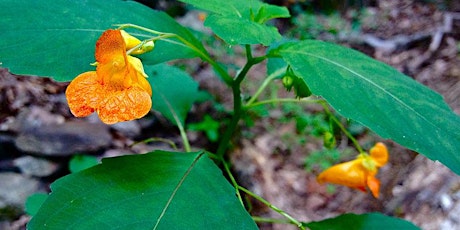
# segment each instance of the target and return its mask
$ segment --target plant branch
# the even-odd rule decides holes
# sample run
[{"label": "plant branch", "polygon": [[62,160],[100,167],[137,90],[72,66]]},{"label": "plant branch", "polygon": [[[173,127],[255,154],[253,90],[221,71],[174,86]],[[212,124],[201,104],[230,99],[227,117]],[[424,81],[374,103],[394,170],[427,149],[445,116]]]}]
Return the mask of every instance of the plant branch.
[{"label": "plant branch", "polygon": [[286,71],[285,68],[281,68],[271,74],[266,78],[265,79],[261,86],[258,89],[255,94],[251,97],[249,101],[247,102],[245,107],[251,106],[257,99],[263,91],[269,84],[271,82],[280,74],[281,74]]},{"label": "plant branch", "polygon": [[246,63],[233,80],[231,85],[233,96],[233,114],[232,118],[221,139],[218,146],[217,153],[218,157],[223,157],[233,134],[236,129],[243,112],[241,92],[241,83],[244,79],[252,66],[261,62],[266,59],[266,56],[258,57],[252,57],[251,45],[245,45],[247,61]]},{"label": "plant branch", "polygon": [[238,189],[242,191],[261,202],[270,208],[286,218],[293,224],[297,226],[300,229],[305,230],[305,228],[300,221],[291,216],[284,211],[275,206],[268,201],[254,193],[247,189],[241,186],[238,186]]},{"label": "plant branch", "polygon": [[326,102],[324,101],[320,103],[323,106],[324,110],[326,113],[334,123],[338,124],[337,125],[341,130],[352,142],[359,153],[363,153],[364,151],[357,140],[354,137],[345,127],[338,119],[330,110]]},{"label": "plant branch", "polygon": [[230,168],[227,162],[222,158],[220,158],[220,159],[229,178],[235,189],[235,193],[241,204],[244,208],[244,204],[240,193],[238,187],[239,189],[239,186],[236,180],[230,170]]}]

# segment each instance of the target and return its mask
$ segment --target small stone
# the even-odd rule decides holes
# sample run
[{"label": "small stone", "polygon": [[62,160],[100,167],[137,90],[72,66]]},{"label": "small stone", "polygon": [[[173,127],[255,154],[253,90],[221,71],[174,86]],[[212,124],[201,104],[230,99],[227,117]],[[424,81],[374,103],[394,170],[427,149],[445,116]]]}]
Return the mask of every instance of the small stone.
[{"label": "small stone", "polygon": [[76,121],[71,121],[65,123],[44,125],[40,127],[23,132],[16,138],[15,143],[16,147],[22,151],[47,156],[66,156],[81,152],[88,152],[95,151],[107,146],[111,143],[112,137],[106,125],[102,124],[91,124],[86,122]]},{"label": "small stone", "polygon": [[133,120],[131,121],[121,122],[110,125],[112,126],[110,127],[119,132],[124,136],[129,138],[133,138],[140,135],[141,133],[141,127],[139,123],[135,120]]},{"label": "small stone", "polygon": [[30,156],[25,156],[15,159],[13,162],[14,165],[19,168],[22,173],[29,176],[45,177],[50,175],[57,170],[57,165],[51,162],[44,159],[42,159]]},{"label": "small stone", "polygon": [[13,123],[9,126],[9,131],[18,132],[23,132],[39,128],[43,126],[49,125],[62,124],[65,120],[63,116],[58,114],[54,114],[42,107],[34,106],[29,107],[31,108],[26,108],[19,113]]},{"label": "small stone", "polygon": [[38,180],[31,178],[27,176],[15,173],[5,172],[7,173],[0,173],[0,209],[8,207],[18,207],[23,208],[27,197],[34,193],[38,191],[39,184]]},{"label": "small stone", "polygon": [[440,204],[443,210],[447,211],[451,209],[453,205],[453,201],[451,197],[447,194],[445,193],[440,196]]}]

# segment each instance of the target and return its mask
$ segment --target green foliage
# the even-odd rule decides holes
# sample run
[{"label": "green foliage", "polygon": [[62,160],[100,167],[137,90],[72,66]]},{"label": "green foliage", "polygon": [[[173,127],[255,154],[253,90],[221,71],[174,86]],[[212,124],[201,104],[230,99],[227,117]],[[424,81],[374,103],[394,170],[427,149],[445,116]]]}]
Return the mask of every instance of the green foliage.
[{"label": "green foliage", "polygon": [[267,4],[254,0],[221,1],[215,0],[210,1],[188,0],[181,0],[184,2],[188,3],[205,10],[214,12],[205,19],[205,26],[209,27],[220,37],[226,42],[231,45],[242,44],[258,44],[269,45],[274,42],[281,39],[281,36],[276,28],[272,26],[268,26],[263,23],[269,20],[275,18],[289,17],[290,15],[286,8]]},{"label": "green foliage", "polygon": [[[94,44],[103,31],[109,28],[113,28],[115,24],[132,23],[160,31],[174,33],[183,37],[189,42],[197,47],[202,52],[206,52],[200,42],[187,30],[166,14],[151,9],[133,1],[121,1],[115,0],[99,1],[95,0],[79,1],[56,0],[51,3],[36,1],[25,1],[19,2],[12,0],[0,1],[0,14],[2,18],[0,25],[2,32],[0,46],[0,63],[16,74],[32,74],[42,76],[50,76],[59,81],[70,81],[82,72],[96,69],[89,64],[95,62],[94,53],[95,48]],[[154,64],[180,58],[187,58],[197,56],[196,51],[172,38],[165,41],[157,41],[154,53],[148,53],[141,56],[145,64]],[[142,39],[152,37],[148,33],[136,31],[134,35]],[[25,13],[24,9],[33,9],[33,13]]]},{"label": "green foliage", "polygon": [[350,155],[350,151],[339,151],[336,149],[321,149],[323,150],[314,151],[310,153],[309,154],[305,159],[305,168],[307,172],[321,171],[326,169],[330,167],[341,160]]},{"label": "green foliage", "polygon": [[146,66],[145,71],[149,76],[148,80],[152,87],[152,97],[154,102],[152,106],[154,110],[161,112],[167,119],[173,123],[179,122],[184,125],[187,114],[192,106],[192,104],[202,97],[198,90],[198,83],[185,72],[175,67],[163,64],[153,66]]},{"label": "green foliage", "polygon": [[389,138],[400,144],[420,153],[433,160],[438,160],[458,174],[460,173],[460,118],[449,108],[440,95],[394,69],[363,54],[344,47],[319,41],[308,40],[284,45],[272,53],[281,56],[289,63],[296,74],[304,80],[314,94],[324,97],[338,113],[346,117],[360,122],[384,138]]},{"label": "green foliage", "polygon": [[48,197],[49,195],[45,193],[34,193],[27,198],[25,205],[25,210],[28,215],[33,216],[37,213],[41,206],[45,201]]},{"label": "green foliage", "polygon": [[191,123],[187,126],[189,130],[199,131],[203,131],[207,134],[206,135],[210,141],[215,142],[218,140],[219,136],[219,131],[220,123],[212,118],[211,116],[207,115],[205,115],[203,121],[196,123]]},{"label": "green foliage", "polygon": [[100,162],[99,161],[95,156],[85,155],[74,155],[71,159],[69,163],[69,169],[71,173],[75,173],[91,167],[96,165]]},{"label": "green foliage", "polygon": [[333,218],[324,220],[317,222],[311,222],[305,225],[312,230],[321,230],[325,229],[332,230],[341,230],[345,229],[350,230],[366,230],[370,229],[375,230],[401,229],[408,230],[419,230],[419,228],[411,223],[407,221],[393,217],[389,217],[379,213],[372,213],[362,214],[358,215],[349,213],[351,214],[346,214]]},{"label": "green foliage", "polygon": [[[211,27],[216,34],[226,42],[231,45],[242,44],[259,44],[268,45],[282,38],[281,37],[276,28],[263,25],[257,23],[249,20],[245,20],[237,17],[233,17],[216,15],[211,15],[206,18],[205,25]],[[242,30],[246,33],[241,33]],[[236,27],[239,30],[235,30]]]},{"label": "green foliage", "polygon": [[42,229],[43,225],[50,229],[104,229],[108,228],[127,229],[256,229],[255,224],[234,195],[234,190],[223,177],[221,172],[209,158],[202,152],[190,153],[155,151],[147,154],[126,156],[103,159],[101,164],[86,170],[63,177],[51,185],[52,193],[28,225],[28,229]]},{"label": "green foliage", "polygon": [[324,133],[329,131],[330,125],[324,113],[318,113],[314,114],[307,111],[303,108],[291,103],[292,104],[286,104],[282,105],[282,110],[287,116],[281,120],[284,122],[289,122],[293,120],[296,124],[296,130],[300,135],[307,136],[311,135],[317,137],[321,137]]}]

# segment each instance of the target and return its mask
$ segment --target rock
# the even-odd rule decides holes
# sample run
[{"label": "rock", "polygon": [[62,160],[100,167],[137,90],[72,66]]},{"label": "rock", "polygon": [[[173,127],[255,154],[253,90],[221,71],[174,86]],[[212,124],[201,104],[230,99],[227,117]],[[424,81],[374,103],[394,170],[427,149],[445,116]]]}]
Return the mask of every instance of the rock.
[{"label": "rock", "polygon": [[98,150],[109,145],[112,139],[107,125],[101,124],[91,124],[86,122],[76,121],[72,121],[59,124],[47,124],[34,129],[28,129],[22,130],[21,134],[16,138],[15,143],[16,147],[20,150],[26,152],[49,156],[65,156],[74,154],[80,152],[89,152]]},{"label": "rock", "polygon": [[30,156],[24,156],[14,160],[13,163],[16,167],[18,167],[23,174],[30,176],[45,177],[50,175],[54,172],[55,172],[57,168],[57,164],[51,162],[44,159],[42,159]]},{"label": "rock", "polygon": [[119,132],[124,136],[129,138],[133,138],[140,135],[141,133],[141,127],[139,123],[135,120],[133,120],[131,121],[121,122],[111,125],[112,126],[110,127]]},{"label": "rock", "polygon": [[25,109],[20,112],[14,122],[10,125],[9,130],[18,133],[22,132],[26,132],[30,130],[37,129],[43,126],[59,124],[63,124],[65,120],[63,116],[58,114],[54,114],[42,107],[34,106],[30,107]]},{"label": "rock", "polygon": [[27,197],[34,193],[38,190],[39,184],[37,180],[21,174],[6,172],[8,173],[0,173],[0,209],[3,209],[7,207],[16,207],[23,208]]}]

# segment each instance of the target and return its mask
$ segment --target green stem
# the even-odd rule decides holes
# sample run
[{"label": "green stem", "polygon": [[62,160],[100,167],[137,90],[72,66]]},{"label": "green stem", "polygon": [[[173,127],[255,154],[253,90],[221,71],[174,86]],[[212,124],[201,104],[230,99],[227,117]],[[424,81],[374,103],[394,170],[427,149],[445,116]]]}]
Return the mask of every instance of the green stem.
[{"label": "green stem", "polygon": [[183,125],[180,123],[181,122],[176,120],[178,128],[179,129],[181,138],[184,145],[184,150],[187,152],[191,152],[191,147],[185,130]]},{"label": "green stem", "polygon": [[256,92],[250,99],[246,104],[246,107],[251,106],[252,103],[254,103],[263,91],[269,84],[271,82],[279,75],[286,71],[285,68],[281,68],[271,74],[266,78],[265,79],[261,86],[260,86]]},{"label": "green stem", "polygon": [[157,40],[163,40],[167,38],[173,37],[173,35],[171,34],[164,34],[148,39],[144,40],[139,44],[135,46],[126,52],[127,54],[128,55],[129,55],[134,51],[138,49],[144,45],[148,42],[151,41],[155,42]]},{"label": "green stem", "polygon": [[323,103],[319,103],[323,106],[324,110],[326,113],[334,123],[338,124],[337,125],[341,130],[352,142],[359,153],[363,153],[364,151],[357,140],[354,137],[345,127],[335,115],[333,114],[332,113],[329,108],[325,101],[321,102]]},{"label": "green stem", "polygon": [[252,216],[252,218],[255,222],[264,223],[272,223],[287,224],[291,224],[290,220],[284,219],[267,218],[265,217]]},{"label": "green stem", "polygon": [[229,178],[235,189],[235,193],[241,204],[244,208],[244,204],[240,193],[238,187],[239,189],[239,186],[236,180],[231,172],[227,162],[222,158],[220,158],[220,159]]},{"label": "green stem", "polygon": [[242,104],[241,91],[240,87],[242,82],[253,65],[257,64],[266,59],[266,56],[260,57],[255,57],[257,58],[252,57],[252,53],[250,45],[245,45],[247,61],[241,70],[233,80],[231,85],[233,96],[233,116],[220,141],[217,150],[217,154],[219,157],[223,157],[233,134],[236,129],[243,112]]},{"label": "green stem", "polygon": [[268,201],[254,193],[243,187],[239,186],[238,185],[238,189],[244,192],[257,200],[261,202],[270,208],[286,218],[293,224],[297,226],[300,229],[305,230],[305,228],[300,221],[291,216],[284,211],[275,206]]}]

